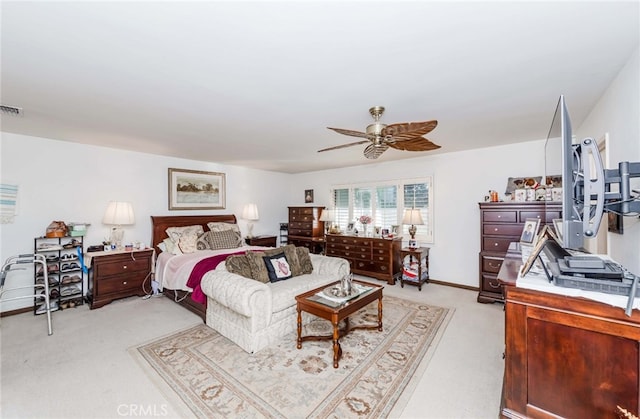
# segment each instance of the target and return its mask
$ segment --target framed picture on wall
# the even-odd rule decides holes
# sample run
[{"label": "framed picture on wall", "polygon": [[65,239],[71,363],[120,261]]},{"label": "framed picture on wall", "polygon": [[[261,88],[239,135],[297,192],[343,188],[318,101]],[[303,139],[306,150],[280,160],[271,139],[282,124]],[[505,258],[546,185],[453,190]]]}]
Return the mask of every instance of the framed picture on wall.
[{"label": "framed picture on wall", "polygon": [[313,203],[314,201],[314,190],[312,189],[308,189],[310,190],[305,190],[305,194],[304,199],[305,203]]},{"label": "framed picture on wall", "polygon": [[168,168],[168,192],[169,210],[187,210],[210,209],[224,209],[226,192],[225,177],[224,173]]}]

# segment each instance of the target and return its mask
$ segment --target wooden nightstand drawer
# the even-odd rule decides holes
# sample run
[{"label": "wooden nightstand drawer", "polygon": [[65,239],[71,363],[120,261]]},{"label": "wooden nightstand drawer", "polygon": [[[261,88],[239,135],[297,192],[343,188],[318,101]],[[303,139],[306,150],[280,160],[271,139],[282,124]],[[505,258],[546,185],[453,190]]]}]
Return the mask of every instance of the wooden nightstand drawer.
[{"label": "wooden nightstand drawer", "polygon": [[89,292],[86,296],[89,300],[91,309],[98,308],[113,301],[114,299],[128,297],[136,295],[145,295],[142,286],[145,280],[149,279],[148,287],[150,288],[153,249],[146,250],[121,252],[114,251],[92,256],[91,263],[91,269],[89,277]]},{"label": "wooden nightstand drawer", "polygon": [[118,276],[99,280],[95,285],[98,289],[98,293],[101,295],[116,293],[136,291],[141,288],[145,275],[139,276],[121,275],[123,276]]},{"label": "wooden nightstand drawer", "polygon": [[100,277],[116,275],[125,273],[141,271],[149,271],[149,258],[142,258],[134,260],[129,257],[128,258],[112,260],[107,263],[96,263],[95,268],[95,274]]}]

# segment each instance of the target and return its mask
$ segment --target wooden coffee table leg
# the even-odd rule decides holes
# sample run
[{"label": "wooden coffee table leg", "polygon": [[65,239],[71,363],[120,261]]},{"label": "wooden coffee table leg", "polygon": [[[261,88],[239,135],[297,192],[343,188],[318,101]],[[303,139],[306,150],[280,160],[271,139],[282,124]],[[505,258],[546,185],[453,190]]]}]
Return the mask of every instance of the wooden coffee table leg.
[{"label": "wooden coffee table leg", "polygon": [[333,349],[334,353],[333,360],[333,367],[338,368],[339,359],[341,354],[341,350],[339,340],[340,335],[339,332],[339,322],[336,315],[332,318],[333,330]]},{"label": "wooden coffee table leg", "polygon": [[378,301],[378,330],[381,331],[383,330],[382,315],[383,317],[383,309],[382,298],[379,298]]},{"label": "wooden coffee table leg", "polygon": [[301,336],[302,330],[302,321],[301,310],[299,305],[297,305],[297,349],[301,349],[302,345],[302,340]]}]

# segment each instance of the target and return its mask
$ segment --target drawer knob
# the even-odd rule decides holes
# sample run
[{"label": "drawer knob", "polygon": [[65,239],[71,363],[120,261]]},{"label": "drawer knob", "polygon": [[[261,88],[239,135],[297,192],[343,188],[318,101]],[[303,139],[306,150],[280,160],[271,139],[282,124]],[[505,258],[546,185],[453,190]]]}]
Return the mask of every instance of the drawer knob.
[{"label": "drawer knob", "polygon": [[494,246],[498,247],[496,246],[500,245],[496,242],[495,244],[494,242]]},{"label": "drawer knob", "polygon": [[494,228],[494,231],[497,232],[498,230],[498,228]]},{"label": "drawer knob", "polygon": [[497,218],[501,218],[501,215],[498,215]]},{"label": "drawer knob", "polygon": [[127,282],[125,281],[124,280],[123,285],[127,285]]},{"label": "drawer knob", "polygon": [[127,269],[127,265],[125,265],[124,264],[123,269]]}]

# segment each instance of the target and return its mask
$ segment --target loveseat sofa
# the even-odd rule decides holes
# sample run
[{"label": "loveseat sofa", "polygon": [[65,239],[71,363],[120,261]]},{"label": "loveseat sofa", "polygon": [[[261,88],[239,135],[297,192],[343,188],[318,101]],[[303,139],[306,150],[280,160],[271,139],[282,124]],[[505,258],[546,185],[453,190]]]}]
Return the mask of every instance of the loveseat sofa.
[{"label": "loveseat sofa", "polygon": [[[297,248],[300,261],[293,255],[292,271],[299,274],[284,280],[262,282],[250,277],[248,267],[241,273],[230,272],[230,268],[238,272],[237,262],[246,263],[241,256],[233,256],[203,277],[201,287],[207,298],[206,324],[235,343],[249,353],[254,353],[267,346],[279,342],[283,336],[295,333],[297,328],[297,317],[295,296],[307,291],[335,281],[349,274],[350,268],[348,261],[344,259],[311,254],[304,248]],[[250,253],[256,263],[262,262],[262,253],[256,255]],[[293,265],[297,263],[304,265],[302,258],[306,258],[307,266],[306,270]],[[308,323],[312,316],[303,312],[303,323]],[[287,254],[296,254],[288,245]],[[274,249],[266,253],[275,254],[280,250]]]}]

